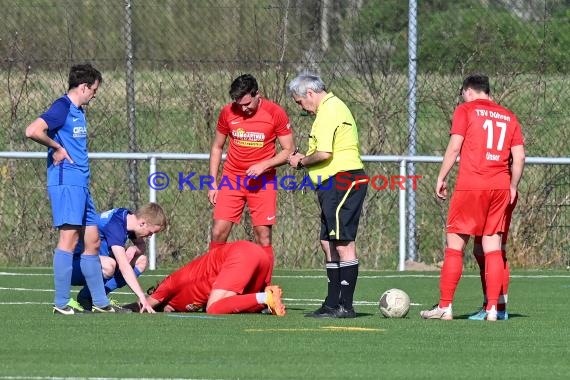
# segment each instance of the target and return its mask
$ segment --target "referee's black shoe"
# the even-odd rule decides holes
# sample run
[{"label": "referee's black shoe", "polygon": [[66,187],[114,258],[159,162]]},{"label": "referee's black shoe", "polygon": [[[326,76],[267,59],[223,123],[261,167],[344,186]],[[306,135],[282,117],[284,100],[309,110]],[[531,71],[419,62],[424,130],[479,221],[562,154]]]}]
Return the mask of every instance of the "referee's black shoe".
[{"label": "referee's black shoe", "polygon": [[340,304],[336,310],[336,318],[356,318],[356,313],[353,307],[349,308],[348,308]]},{"label": "referee's black shoe", "polygon": [[338,305],[335,307],[331,307],[325,304],[324,303],[321,307],[313,312],[305,314],[305,317],[316,318],[356,318],[356,313],[353,308],[347,308],[342,305]]}]

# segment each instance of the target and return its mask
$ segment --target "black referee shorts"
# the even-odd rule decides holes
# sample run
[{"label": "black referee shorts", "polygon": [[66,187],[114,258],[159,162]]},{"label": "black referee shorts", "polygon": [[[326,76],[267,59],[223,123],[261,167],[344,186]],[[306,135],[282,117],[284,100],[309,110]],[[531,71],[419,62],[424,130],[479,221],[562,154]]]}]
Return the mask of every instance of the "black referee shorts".
[{"label": "black referee shorts", "polygon": [[369,180],[363,169],[340,172],[324,181],[316,190],[321,210],[321,224],[320,239],[329,241],[331,240],[352,241],[356,240],[358,226],[363,204],[366,194]]}]

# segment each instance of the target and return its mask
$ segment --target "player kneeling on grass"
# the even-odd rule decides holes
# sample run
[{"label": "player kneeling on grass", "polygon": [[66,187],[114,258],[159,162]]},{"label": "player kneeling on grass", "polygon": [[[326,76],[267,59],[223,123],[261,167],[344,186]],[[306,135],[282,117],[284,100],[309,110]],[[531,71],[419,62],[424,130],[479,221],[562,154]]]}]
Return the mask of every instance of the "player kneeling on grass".
[{"label": "player kneeling on grass", "polygon": [[[145,255],[146,247],[145,238],[164,230],[167,224],[167,220],[162,207],[155,203],[148,203],[134,213],[124,208],[117,208],[101,213],[98,225],[101,243],[99,252],[104,280],[105,290],[107,294],[126,285],[138,296],[142,306],[140,311],[155,312],[146,300],[146,296],[137,279],[146,269],[148,261]],[[92,303],[89,291],[80,268],[79,256],[75,255],[73,264],[72,285],[85,285],[78,294],[77,301],[84,309],[91,310]],[[126,240],[130,240],[133,245],[125,249]]]},{"label": "player kneeling on grass", "polygon": [[[191,261],[165,278],[150,294],[146,300],[151,307],[166,312],[195,312],[204,310],[209,314],[254,313],[260,313],[267,308],[271,314],[281,316],[286,314],[285,307],[281,301],[282,291],[279,286],[266,284],[266,279],[271,278],[272,264],[269,257],[259,245],[246,241],[236,241],[225,245],[211,248],[208,252]],[[123,307],[136,311],[140,310],[142,302],[138,301]]]}]

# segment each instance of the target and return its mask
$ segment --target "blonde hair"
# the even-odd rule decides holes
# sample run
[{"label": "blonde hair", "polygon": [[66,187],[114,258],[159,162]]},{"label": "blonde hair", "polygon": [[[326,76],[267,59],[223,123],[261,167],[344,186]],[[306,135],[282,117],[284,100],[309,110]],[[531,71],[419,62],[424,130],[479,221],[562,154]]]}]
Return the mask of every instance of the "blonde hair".
[{"label": "blonde hair", "polygon": [[145,220],[147,224],[159,226],[163,231],[167,226],[167,218],[164,211],[162,207],[156,203],[151,202],[141,207],[134,213],[137,218]]}]

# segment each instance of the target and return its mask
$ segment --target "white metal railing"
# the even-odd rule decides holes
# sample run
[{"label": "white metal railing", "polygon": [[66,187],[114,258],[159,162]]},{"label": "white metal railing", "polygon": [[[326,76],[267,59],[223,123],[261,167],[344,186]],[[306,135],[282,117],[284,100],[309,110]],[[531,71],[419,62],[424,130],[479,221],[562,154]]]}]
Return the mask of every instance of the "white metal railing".
[{"label": "white metal railing", "polygon": [[[120,153],[90,152],[88,158],[99,160],[149,160],[149,175],[157,172],[157,160],[209,160],[209,154],[201,153],[194,154],[176,153],[161,153],[157,152],[141,153]],[[361,157],[364,162],[390,162],[399,163],[399,175],[405,178],[407,177],[407,164],[411,162],[420,163],[435,163],[442,162],[443,157],[439,156],[406,156],[392,155],[376,156],[365,155]],[[405,186],[403,190],[400,186],[399,193],[399,262],[398,269],[401,271],[405,270],[406,250],[406,195],[408,186]],[[527,157],[525,161],[528,164],[570,165],[570,157]],[[0,159],[46,159],[47,152],[0,152]],[[154,235],[149,238],[149,269],[153,270],[156,269],[156,243]],[[149,185],[149,202],[155,202],[157,190]]]}]

